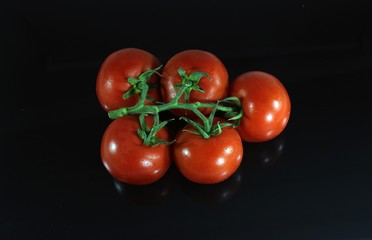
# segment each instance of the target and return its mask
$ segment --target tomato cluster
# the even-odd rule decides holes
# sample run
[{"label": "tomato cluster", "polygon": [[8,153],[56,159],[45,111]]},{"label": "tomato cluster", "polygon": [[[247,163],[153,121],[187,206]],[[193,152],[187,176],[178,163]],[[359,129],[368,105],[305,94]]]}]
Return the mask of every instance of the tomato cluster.
[{"label": "tomato cluster", "polygon": [[[289,120],[291,105],[289,96],[283,84],[271,74],[260,71],[245,72],[229,82],[228,72],[222,61],[215,54],[201,50],[187,50],[174,54],[163,67],[154,55],[144,50],[135,48],[124,48],[109,55],[102,64],[97,77],[96,92],[99,102],[113,120],[105,131],[101,143],[101,159],[106,169],[115,179],[130,184],[143,185],[152,183],[160,179],[167,172],[172,160],[184,177],[195,183],[210,184],[221,182],[230,177],[239,168],[243,155],[243,142],[263,142],[273,139],[284,130]],[[166,124],[173,119],[160,120],[159,113],[167,111],[188,123],[173,137]]]}]

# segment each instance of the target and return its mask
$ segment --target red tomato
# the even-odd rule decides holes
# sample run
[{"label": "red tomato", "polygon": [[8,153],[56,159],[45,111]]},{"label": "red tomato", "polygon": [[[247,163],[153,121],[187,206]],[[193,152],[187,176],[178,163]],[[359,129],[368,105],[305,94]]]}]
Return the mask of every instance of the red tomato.
[{"label": "red tomato", "polygon": [[[208,139],[203,138],[201,135],[197,135],[190,132],[196,130],[189,124],[176,135],[176,140],[173,144],[173,155],[175,163],[178,168],[183,175],[192,182],[206,184],[211,184],[221,182],[228,178],[237,170],[240,165],[243,153],[242,141],[237,131],[232,127],[224,127],[221,134],[216,136],[212,136]],[[215,121],[224,122],[225,119],[215,118]]]},{"label": "red tomato", "polygon": [[244,73],[237,77],[232,83],[230,87],[230,96],[237,96],[241,101],[244,114],[237,129],[242,139],[242,140],[250,142],[263,142],[274,138],[282,132],[287,125],[290,115],[291,105],[289,96],[285,88],[279,80],[271,74],[260,71],[253,71]]},{"label": "red tomato", "polygon": [[[132,86],[128,81],[128,77],[138,78],[141,73],[160,66],[159,60],[153,55],[147,51],[135,48],[125,48],[111,53],[104,61],[100,68],[96,82],[96,93],[101,106],[107,111],[118,109],[124,107],[135,106],[139,99],[139,94],[133,95],[127,99],[123,99],[123,94],[127,92]],[[154,99],[160,101],[161,94],[159,89],[151,89],[148,93],[149,96]],[[160,77],[157,74],[153,74],[147,82],[151,84],[159,84]],[[146,101],[146,104],[150,104],[150,101]]]},{"label": "red tomato", "polygon": [[[210,80],[206,77],[202,77],[198,84],[204,91],[204,93],[195,90],[191,91],[189,101],[190,103],[197,102],[202,102],[206,103],[210,102],[214,102],[227,96],[229,84],[228,73],[224,65],[219,58],[218,58],[213,54],[209,52],[201,50],[185,50],[173,56],[166,64],[162,72],[161,85],[161,91],[163,102],[170,102],[176,95],[176,90],[174,85],[181,82],[181,77],[179,76],[178,69],[183,68],[188,76],[193,72],[204,72],[208,74],[210,78]],[[195,117],[194,112],[178,109],[171,111],[178,116],[182,116]],[[209,114],[212,109],[199,109],[205,114]],[[179,102],[184,102],[184,97],[182,97]]]},{"label": "red tomato", "polygon": [[[113,120],[104,132],[101,144],[101,158],[105,167],[114,178],[120,181],[131,184],[142,185],[152,183],[160,179],[166,172],[170,165],[170,154],[169,145],[161,144],[155,147],[143,145],[141,140],[136,132],[140,127],[139,121],[137,116],[127,116]],[[158,138],[169,141],[169,134],[165,126],[156,135]],[[148,126],[152,126],[154,120],[150,117],[145,117]]]}]

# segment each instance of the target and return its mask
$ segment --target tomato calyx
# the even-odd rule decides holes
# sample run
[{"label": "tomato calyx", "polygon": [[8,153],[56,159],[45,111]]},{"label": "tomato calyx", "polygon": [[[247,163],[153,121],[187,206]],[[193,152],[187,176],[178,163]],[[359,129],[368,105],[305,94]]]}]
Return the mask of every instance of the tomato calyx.
[{"label": "tomato calyx", "polygon": [[[136,78],[132,77],[128,77],[128,81],[132,86],[128,91],[123,94],[123,99],[126,99],[130,97],[135,94],[138,94],[145,95],[145,98],[148,100],[155,102],[156,101],[149,96],[148,97],[147,93],[149,89],[157,88],[159,86],[152,84],[148,84],[147,82],[152,75],[155,74],[162,75],[157,71],[161,69],[162,65],[154,69],[151,69],[142,73]],[[144,101],[139,101],[139,103],[143,102]]]},{"label": "tomato calyx", "polygon": [[199,81],[200,81],[202,77],[206,77],[210,80],[211,80],[210,76],[207,73],[203,72],[193,72],[189,75],[187,75],[185,70],[183,68],[179,68],[178,70],[178,74],[179,74],[181,78],[181,82],[174,85],[174,87],[180,91],[184,91],[184,100],[187,104],[189,102],[190,94],[192,90],[198,91],[203,93],[205,92],[199,85]]},{"label": "tomato calyx", "polygon": [[144,145],[155,147],[161,144],[169,145],[173,143],[175,141],[166,141],[157,137],[156,136],[156,135],[160,130],[162,128],[169,122],[174,120],[175,119],[171,119],[164,121],[160,122],[158,113],[154,115],[154,123],[152,127],[150,128],[147,124],[144,118],[148,115],[146,114],[141,114],[139,117],[140,126],[141,128],[137,130],[137,134],[142,140]]}]

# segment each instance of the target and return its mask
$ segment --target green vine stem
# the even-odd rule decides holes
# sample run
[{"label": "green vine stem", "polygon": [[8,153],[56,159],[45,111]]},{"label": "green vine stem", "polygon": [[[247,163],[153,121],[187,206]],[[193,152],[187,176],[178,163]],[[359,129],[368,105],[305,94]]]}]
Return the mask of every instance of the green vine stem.
[{"label": "green vine stem", "polygon": [[[209,78],[208,74],[201,72],[194,72],[189,75],[181,68],[177,71],[182,79],[181,83],[176,84],[175,87],[178,90],[176,95],[169,103],[158,103],[158,105],[145,105],[144,102],[146,98],[149,87],[146,81],[157,69],[143,73],[139,78],[129,82],[133,85],[135,92],[140,94],[140,98],[138,103],[135,106],[113,110],[108,113],[109,118],[114,119],[129,115],[140,115],[140,122],[145,114],[152,114],[155,118],[154,126],[161,125],[158,121],[158,114],[161,112],[176,109],[181,109],[193,111],[202,121],[204,125],[203,126],[189,119],[182,117],[181,118],[195,127],[204,138],[208,138],[212,135],[215,135],[220,132],[221,127],[229,126],[231,125],[235,127],[239,125],[242,114],[242,110],[240,100],[235,97],[230,97],[220,100],[215,103],[205,103],[199,102],[189,103],[188,101],[191,91],[199,91],[204,92],[204,90],[200,88],[198,84],[201,78],[205,77]],[[217,124],[216,126],[212,126],[214,114],[218,111],[224,112],[227,119],[235,122],[232,124]],[[213,110],[209,117],[207,117],[200,112],[198,108],[212,108]],[[144,143],[148,145],[150,140],[147,139],[142,132],[138,135],[143,139]],[[179,102],[179,101],[183,94],[185,98],[185,102]],[[141,130],[145,132],[144,125]],[[146,76],[141,79],[142,75]],[[164,125],[169,121],[165,121]]]}]

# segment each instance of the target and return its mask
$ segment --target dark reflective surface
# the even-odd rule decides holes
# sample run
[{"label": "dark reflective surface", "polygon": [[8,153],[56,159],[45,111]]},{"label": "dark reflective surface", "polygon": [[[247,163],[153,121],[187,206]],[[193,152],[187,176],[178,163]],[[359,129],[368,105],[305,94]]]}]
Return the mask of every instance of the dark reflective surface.
[{"label": "dark reflective surface", "polygon": [[208,204],[220,204],[229,201],[236,196],[237,193],[240,189],[242,181],[242,172],[240,167],[231,177],[224,181],[216,184],[206,184],[208,185],[201,184],[197,184],[189,181],[185,178],[180,178],[179,183],[183,192],[197,203]]},{"label": "dark reflective surface", "polygon": [[285,131],[279,135],[275,138],[269,141],[262,142],[258,143],[252,143],[244,142],[244,153],[243,158],[246,163],[249,167],[258,168],[266,168],[271,166],[277,162],[281,155],[284,150],[285,144]]},{"label": "dark reflective surface", "polygon": [[139,205],[157,205],[166,203],[171,197],[173,195],[178,183],[177,182],[178,171],[172,163],[171,166],[163,177],[157,181],[151,184],[145,185],[135,185],[129,184],[113,179],[114,188],[121,197],[130,202]]},{"label": "dark reflective surface", "polygon": [[[1,109],[0,134],[0,239],[245,239],[372,239],[372,182],[371,139],[372,133],[371,92],[368,86],[372,79],[372,18],[370,1],[305,2],[287,1],[257,1],[220,3],[190,1],[180,9],[178,2],[165,1],[157,2],[109,1],[84,3],[80,1],[17,1],[0,1],[0,26],[3,32],[0,42]],[[111,51],[127,46],[143,48],[157,55],[163,64],[179,50],[194,48],[210,50],[219,56],[225,64],[232,79],[243,71],[252,70],[268,71],[282,80],[292,100],[292,113],[285,132],[277,138],[265,143],[244,144],[244,160],[237,173],[225,182],[211,186],[201,186],[187,182],[173,166],[162,180],[151,186],[139,187],[115,182],[105,169],[100,158],[99,148],[102,135],[110,121],[99,105],[95,95],[95,79],[101,62]],[[173,122],[169,125],[175,135],[182,124]],[[176,24],[176,29],[169,24],[169,18]],[[140,18],[137,11],[128,10],[141,8]]]},{"label": "dark reflective surface", "polygon": [[167,199],[171,193],[172,187],[170,184],[170,182],[163,178],[162,179],[152,184],[141,186],[132,185],[121,182],[114,179],[113,181],[115,190],[122,196],[128,200],[136,203],[141,204],[148,205],[161,203]]}]

